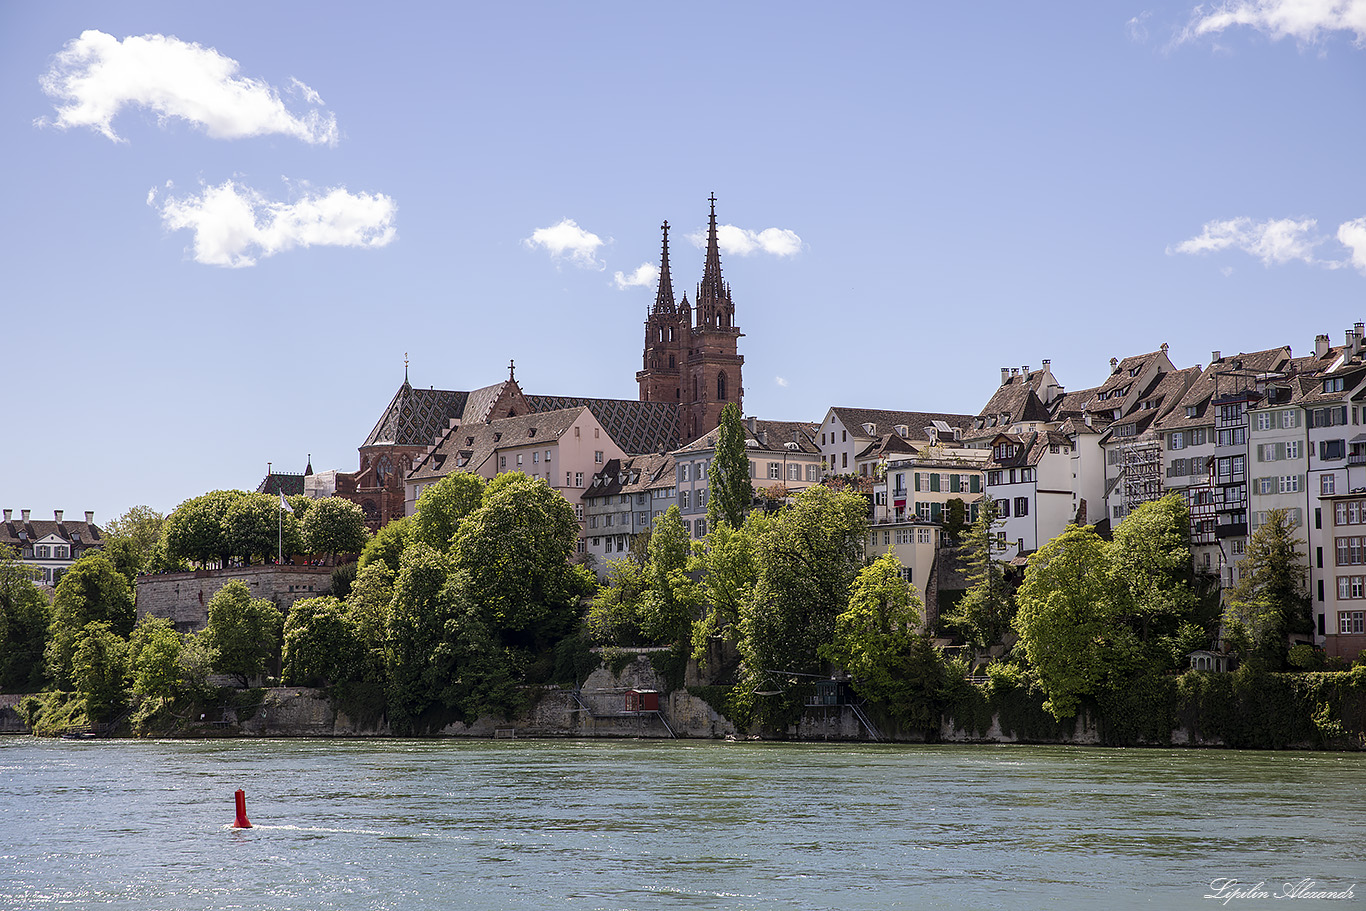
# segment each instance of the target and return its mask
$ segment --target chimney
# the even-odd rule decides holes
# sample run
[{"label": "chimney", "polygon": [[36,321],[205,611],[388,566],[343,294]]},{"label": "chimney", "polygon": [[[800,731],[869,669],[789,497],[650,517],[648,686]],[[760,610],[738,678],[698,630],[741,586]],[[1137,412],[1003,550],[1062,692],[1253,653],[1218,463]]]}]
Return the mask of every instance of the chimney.
[{"label": "chimney", "polygon": [[1212,355],[1211,362],[1217,362],[1221,360],[1221,350],[1213,350]]},{"label": "chimney", "polygon": [[1012,377],[1016,376],[1018,373],[1018,369],[1016,368],[1011,368],[1010,373]]},{"label": "chimney", "polygon": [[1348,328],[1345,333],[1345,345],[1350,350],[1356,338],[1355,330]]},{"label": "chimney", "polygon": [[28,523],[30,520],[30,509],[21,509],[21,521],[24,523]]},{"label": "chimney", "polygon": [[1357,338],[1359,339],[1366,335],[1366,323],[1359,321],[1354,324],[1354,331]]},{"label": "chimney", "polygon": [[746,423],[751,436],[757,433],[757,420],[754,416],[750,416],[746,419]]},{"label": "chimney", "polygon": [[1110,360],[1110,365],[1112,372],[1116,370],[1119,362],[1117,358],[1113,357]]},{"label": "chimney", "polygon": [[86,510],[85,513],[85,521],[87,525],[93,525],[93,520],[94,512]]},{"label": "chimney", "polygon": [[57,523],[61,523],[63,520],[63,510],[54,510],[54,518]]},{"label": "chimney", "polygon": [[1021,368],[1021,374],[1027,376],[1029,373],[1030,369],[1029,365],[1023,365]]},{"label": "chimney", "polygon": [[1050,368],[1051,359],[1042,359],[1041,363],[1042,365],[1042,369],[1046,371]]},{"label": "chimney", "polygon": [[1316,357],[1321,358],[1327,355],[1330,345],[1330,337],[1326,334],[1318,334],[1315,339],[1315,344],[1314,348]]},{"label": "chimney", "polygon": [[1168,343],[1164,342],[1160,345],[1160,350],[1165,354],[1168,350]]},{"label": "chimney", "polygon": [[1001,384],[1004,385],[1009,382],[1010,374],[1010,369],[1007,367],[1001,367]]},{"label": "chimney", "polygon": [[12,522],[12,509],[3,509],[3,521],[7,523]]}]

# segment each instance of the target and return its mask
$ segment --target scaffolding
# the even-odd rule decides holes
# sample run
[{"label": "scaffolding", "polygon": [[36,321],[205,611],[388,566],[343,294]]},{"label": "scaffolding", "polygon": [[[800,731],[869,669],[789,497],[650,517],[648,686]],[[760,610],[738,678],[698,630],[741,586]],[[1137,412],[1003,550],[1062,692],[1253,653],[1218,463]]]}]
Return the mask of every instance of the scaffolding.
[{"label": "scaffolding", "polygon": [[1150,432],[1141,436],[1128,439],[1122,444],[1119,480],[1123,510],[1125,517],[1142,504],[1158,499],[1163,495],[1163,483],[1162,479],[1163,457],[1160,439]]}]

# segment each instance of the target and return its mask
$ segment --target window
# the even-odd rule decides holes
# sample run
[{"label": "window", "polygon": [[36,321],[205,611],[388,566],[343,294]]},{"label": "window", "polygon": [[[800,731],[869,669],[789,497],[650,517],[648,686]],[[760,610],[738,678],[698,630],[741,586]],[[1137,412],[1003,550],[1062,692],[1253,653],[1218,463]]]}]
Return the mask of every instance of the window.
[{"label": "window", "polygon": [[806,467],[806,480],[809,482],[814,482],[818,480],[818,467],[813,464],[808,464]]},{"label": "window", "polygon": [[1320,459],[1327,461],[1330,460],[1340,460],[1346,458],[1346,445],[1345,440],[1339,439],[1337,440],[1324,440],[1319,442],[1320,455]]},{"label": "window", "polygon": [[1169,449],[1174,450],[1179,450],[1185,448],[1185,434],[1181,432],[1174,432],[1169,435]]},{"label": "window", "polygon": [[576,472],[574,476],[575,481],[574,486],[577,488],[582,488],[584,476],[582,472]]},{"label": "window", "polygon": [[49,559],[50,555],[50,547],[43,545],[36,548],[36,559]]},{"label": "window", "polygon": [[1327,378],[1323,382],[1323,393],[1341,392],[1344,388],[1344,382],[1342,377]]},{"label": "window", "polygon": [[1029,509],[1029,500],[1025,497],[1016,497],[1014,501],[1016,517],[1020,517],[1028,515]]},{"label": "window", "polygon": [[1366,632],[1366,612],[1361,611],[1339,612],[1339,633],[1344,635],[1359,634]]},{"label": "window", "polygon": [[1270,430],[1272,426],[1272,414],[1268,412],[1262,412],[1257,414],[1256,418],[1257,424],[1257,430],[1262,431]]},{"label": "window", "polygon": [[842,456],[842,463],[841,467],[846,468],[848,467],[848,454],[849,453],[845,452],[841,454]]},{"label": "window", "polygon": [[1197,417],[1199,412],[1199,405],[1191,405],[1185,407],[1185,413],[1186,417],[1191,418]]},{"label": "window", "polygon": [[926,528],[917,528],[917,544],[925,545],[932,543],[932,533],[930,529]]},{"label": "window", "polygon": [[781,480],[782,475],[781,471],[782,467],[781,463],[775,462],[770,462],[767,467],[768,469],[768,478],[772,480]]},{"label": "window", "polygon": [[690,508],[690,491],[686,490],[680,490],[678,495],[679,497],[679,508],[685,510]]},{"label": "window", "polygon": [[1335,474],[1325,474],[1320,477],[1320,495],[1331,495],[1335,493]]},{"label": "window", "polygon": [[540,455],[539,451],[533,451],[532,456],[533,456],[532,460],[533,464],[539,463]]},{"label": "window", "polygon": [[594,515],[589,517],[589,528],[598,528],[598,516]]},{"label": "window", "polygon": [[997,503],[999,507],[998,512],[999,518],[1010,518],[1010,501],[1008,498],[1004,498]]},{"label": "window", "polygon": [[547,449],[544,454],[544,461],[548,464],[551,460],[551,450]]},{"label": "window", "polygon": [[603,451],[595,451],[595,455],[594,459],[595,463],[602,464],[604,461],[604,455]]},{"label": "window", "polygon": [[1340,566],[1353,565],[1359,565],[1363,563],[1363,538],[1358,536],[1340,537],[1335,540],[1336,564]]},{"label": "window", "polygon": [[1285,410],[1280,413],[1280,423],[1282,428],[1289,429],[1298,426],[1298,422],[1296,418],[1296,412],[1293,410]]},{"label": "window", "polygon": [[680,463],[679,468],[679,481],[682,482],[690,480],[690,463]]},{"label": "window", "polygon": [[517,453],[516,458],[516,464],[520,467],[523,463],[523,453]]},{"label": "window", "polygon": [[788,481],[801,481],[801,465],[796,463],[790,463],[788,466]]},{"label": "window", "polygon": [[1002,484],[1003,475],[1003,471],[999,469],[996,470],[989,470],[987,473],[987,482],[988,486],[994,486]]},{"label": "window", "polygon": [[1208,428],[1199,428],[1188,432],[1190,446],[1195,446],[1204,445],[1207,441]]},{"label": "window", "polygon": [[707,522],[705,518],[699,518],[695,524],[695,533],[697,537],[705,537],[707,533]]},{"label": "window", "polygon": [[571,474],[568,472],[566,472],[566,476],[565,487],[571,487]]},{"label": "window", "polygon": [[503,455],[499,457],[499,464],[500,470],[506,469],[507,465],[507,456]]},{"label": "window", "polygon": [[1036,469],[1032,468],[1022,468],[1020,471],[1019,478],[1020,482],[1032,482],[1036,480]]}]

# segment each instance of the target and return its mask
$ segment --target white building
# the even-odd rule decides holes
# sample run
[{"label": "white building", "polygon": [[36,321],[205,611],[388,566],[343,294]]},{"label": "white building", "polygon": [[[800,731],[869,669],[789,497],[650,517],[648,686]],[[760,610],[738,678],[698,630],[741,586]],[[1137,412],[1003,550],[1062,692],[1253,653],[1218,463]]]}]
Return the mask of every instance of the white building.
[{"label": "white building", "polygon": [[53,520],[33,520],[29,509],[21,509],[19,519],[15,521],[12,509],[3,509],[3,521],[0,525],[0,546],[6,546],[14,550],[20,562],[34,568],[37,583],[54,588],[63,574],[78,558],[89,551],[101,549],[104,542],[100,529],[93,522],[94,512],[84,512],[84,521],[66,521],[63,510],[55,510]]}]

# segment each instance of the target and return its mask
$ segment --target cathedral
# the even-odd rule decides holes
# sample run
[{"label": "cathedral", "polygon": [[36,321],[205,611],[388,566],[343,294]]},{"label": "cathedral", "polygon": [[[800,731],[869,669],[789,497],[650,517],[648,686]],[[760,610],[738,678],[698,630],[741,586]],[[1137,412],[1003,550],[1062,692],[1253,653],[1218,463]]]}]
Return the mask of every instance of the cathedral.
[{"label": "cathedral", "polygon": [[718,426],[725,403],[733,401],[742,409],[743,386],[740,372],[745,358],[738,353],[738,340],[742,334],[736,326],[730,286],[722,279],[715,208],[714,193],[709,199],[711,205],[704,270],[691,306],[685,292],[680,303],[675,300],[671,279],[668,242],[668,221],[664,222],[660,275],[656,298],[645,325],[643,368],[637,374],[640,401],[673,402],[679,406],[680,446],[692,441]]},{"label": "cathedral", "polygon": [[[670,452],[693,441],[719,426],[721,411],[731,401],[743,410],[742,364],[730,287],[722,278],[714,197],[712,194],[703,274],[691,304],[685,292],[680,302],[674,298],[670,268],[667,220],[664,224],[658,292],[646,320],[642,369],[637,372],[638,400],[524,394],[510,366],[507,380],[468,392],[414,388],[406,378],[359,450],[359,470],[337,475],[336,493],[361,505],[372,531],[406,514],[418,488],[446,472],[458,469],[490,474],[499,469],[505,450],[515,455],[509,420],[545,414],[544,428],[517,426],[517,434],[523,437],[554,426],[553,414],[586,408],[597,427],[622,455]],[[581,483],[578,471],[564,473],[558,468],[545,476],[567,495]]]}]

